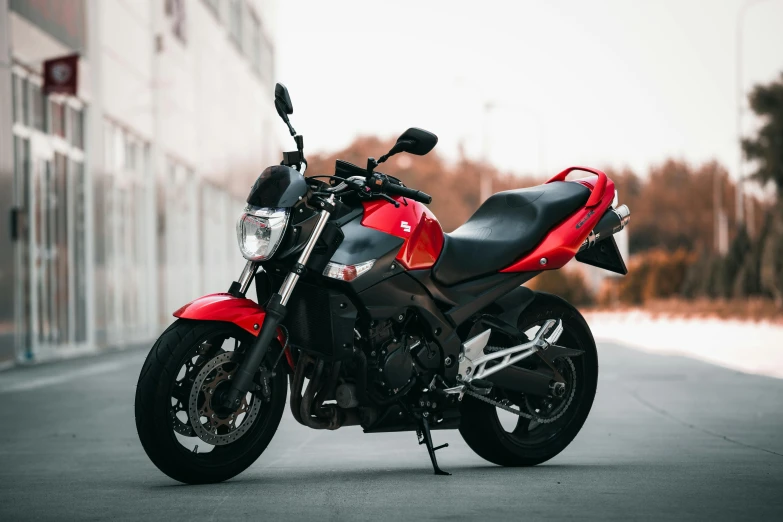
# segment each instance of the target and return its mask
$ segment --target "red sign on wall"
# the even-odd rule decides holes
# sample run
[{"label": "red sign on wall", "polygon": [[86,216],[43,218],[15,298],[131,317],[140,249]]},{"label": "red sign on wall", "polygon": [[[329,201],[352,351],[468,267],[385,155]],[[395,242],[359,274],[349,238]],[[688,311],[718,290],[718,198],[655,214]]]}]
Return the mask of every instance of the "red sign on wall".
[{"label": "red sign on wall", "polygon": [[75,54],[48,60],[44,62],[44,92],[47,94],[66,94],[76,96],[78,87],[78,68],[79,54]]}]

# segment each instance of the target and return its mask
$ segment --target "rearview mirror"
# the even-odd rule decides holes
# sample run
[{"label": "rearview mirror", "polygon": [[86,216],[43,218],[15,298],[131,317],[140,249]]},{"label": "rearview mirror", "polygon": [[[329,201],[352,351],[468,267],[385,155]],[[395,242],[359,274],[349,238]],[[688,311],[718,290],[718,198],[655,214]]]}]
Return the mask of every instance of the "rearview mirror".
[{"label": "rearview mirror", "polygon": [[283,84],[277,83],[275,87],[275,106],[279,115],[284,121],[288,121],[287,115],[293,114],[293,108],[291,99],[287,89]]},{"label": "rearview mirror", "polygon": [[296,132],[289,120],[288,115],[293,114],[293,106],[287,88],[281,83],[277,83],[275,87],[275,106],[278,114],[287,126],[292,137],[295,136]]},{"label": "rearview mirror", "polygon": [[385,161],[390,157],[401,152],[405,152],[416,155],[426,155],[434,148],[438,141],[437,136],[430,132],[419,128],[408,128],[397,140],[395,144],[389,152],[378,160],[380,164]]}]

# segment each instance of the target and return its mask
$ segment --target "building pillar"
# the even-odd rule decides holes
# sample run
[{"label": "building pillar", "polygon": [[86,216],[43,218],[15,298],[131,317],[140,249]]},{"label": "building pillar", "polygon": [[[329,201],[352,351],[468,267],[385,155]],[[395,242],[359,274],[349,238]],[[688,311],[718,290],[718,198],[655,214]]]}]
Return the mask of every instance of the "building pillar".
[{"label": "building pillar", "polygon": [[13,133],[12,86],[9,7],[9,0],[0,0],[0,297],[0,361],[0,367],[12,364],[15,358],[16,330],[17,326],[16,309],[19,305],[16,285],[15,246],[11,236],[12,232],[12,214],[15,202]]},{"label": "building pillar", "polygon": [[85,119],[86,134],[85,143],[85,225],[86,293],[87,298],[86,309],[87,343],[94,350],[98,349],[96,338],[96,292],[101,290],[97,289],[95,283],[95,237],[99,232],[95,216],[94,196],[96,179],[100,179],[105,170],[104,157],[104,138],[101,71],[101,40],[100,17],[101,0],[90,0],[86,7],[86,29],[87,47],[90,51],[90,60],[89,77],[82,80],[90,83],[90,101]]}]

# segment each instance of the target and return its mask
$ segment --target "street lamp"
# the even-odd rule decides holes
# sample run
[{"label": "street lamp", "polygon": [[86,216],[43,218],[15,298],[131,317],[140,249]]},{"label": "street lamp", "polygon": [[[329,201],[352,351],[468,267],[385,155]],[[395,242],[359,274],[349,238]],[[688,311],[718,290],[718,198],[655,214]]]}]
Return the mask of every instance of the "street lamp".
[{"label": "street lamp", "polygon": [[[491,114],[498,106],[525,111],[531,115],[536,124],[538,153],[538,169],[543,176],[546,170],[545,151],[546,138],[543,120],[538,112],[530,107],[515,103],[511,104],[503,102],[499,103],[491,99],[485,97],[483,92],[474,86],[467,85],[466,78],[458,76],[454,78],[454,86],[464,87],[470,87],[486,100],[483,105],[482,152],[481,161],[487,165],[490,159],[491,125]],[[479,193],[481,202],[485,201],[492,193],[492,177],[483,175],[480,180]]]},{"label": "street lamp", "polygon": [[[482,160],[485,164],[489,162],[489,153],[491,133],[490,132],[490,116],[492,111],[499,105],[507,108],[525,111],[530,115],[535,122],[536,130],[538,170],[541,176],[544,176],[546,171],[545,150],[546,136],[542,118],[538,112],[525,105],[501,103],[499,104],[491,100],[484,103],[484,116],[483,137]],[[483,176],[481,180],[480,191],[480,199],[482,202],[492,195],[492,179],[488,176]]]},{"label": "street lamp", "polygon": [[[491,111],[494,109],[495,105],[492,101],[487,101],[484,105],[483,110],[482,149],[482,161],[486,166],[489,162],[489,132]],[[480,202],[483,202],[492,195],[492,176],[484,175],[480,179]]]}]

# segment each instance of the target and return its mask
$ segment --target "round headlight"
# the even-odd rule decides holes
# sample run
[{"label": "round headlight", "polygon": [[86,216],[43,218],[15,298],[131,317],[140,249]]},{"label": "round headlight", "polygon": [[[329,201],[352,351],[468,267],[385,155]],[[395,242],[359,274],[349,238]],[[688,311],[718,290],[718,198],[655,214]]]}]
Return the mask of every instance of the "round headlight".
[{"label": "round headlight", "polygon": [[289,215],[289,208],[261,208],[248,206],[240,217],[237,224],[237,238],[240,250],[244,258],[251,261],[262,261],[270,259],[274,254],[284,236]]}]

